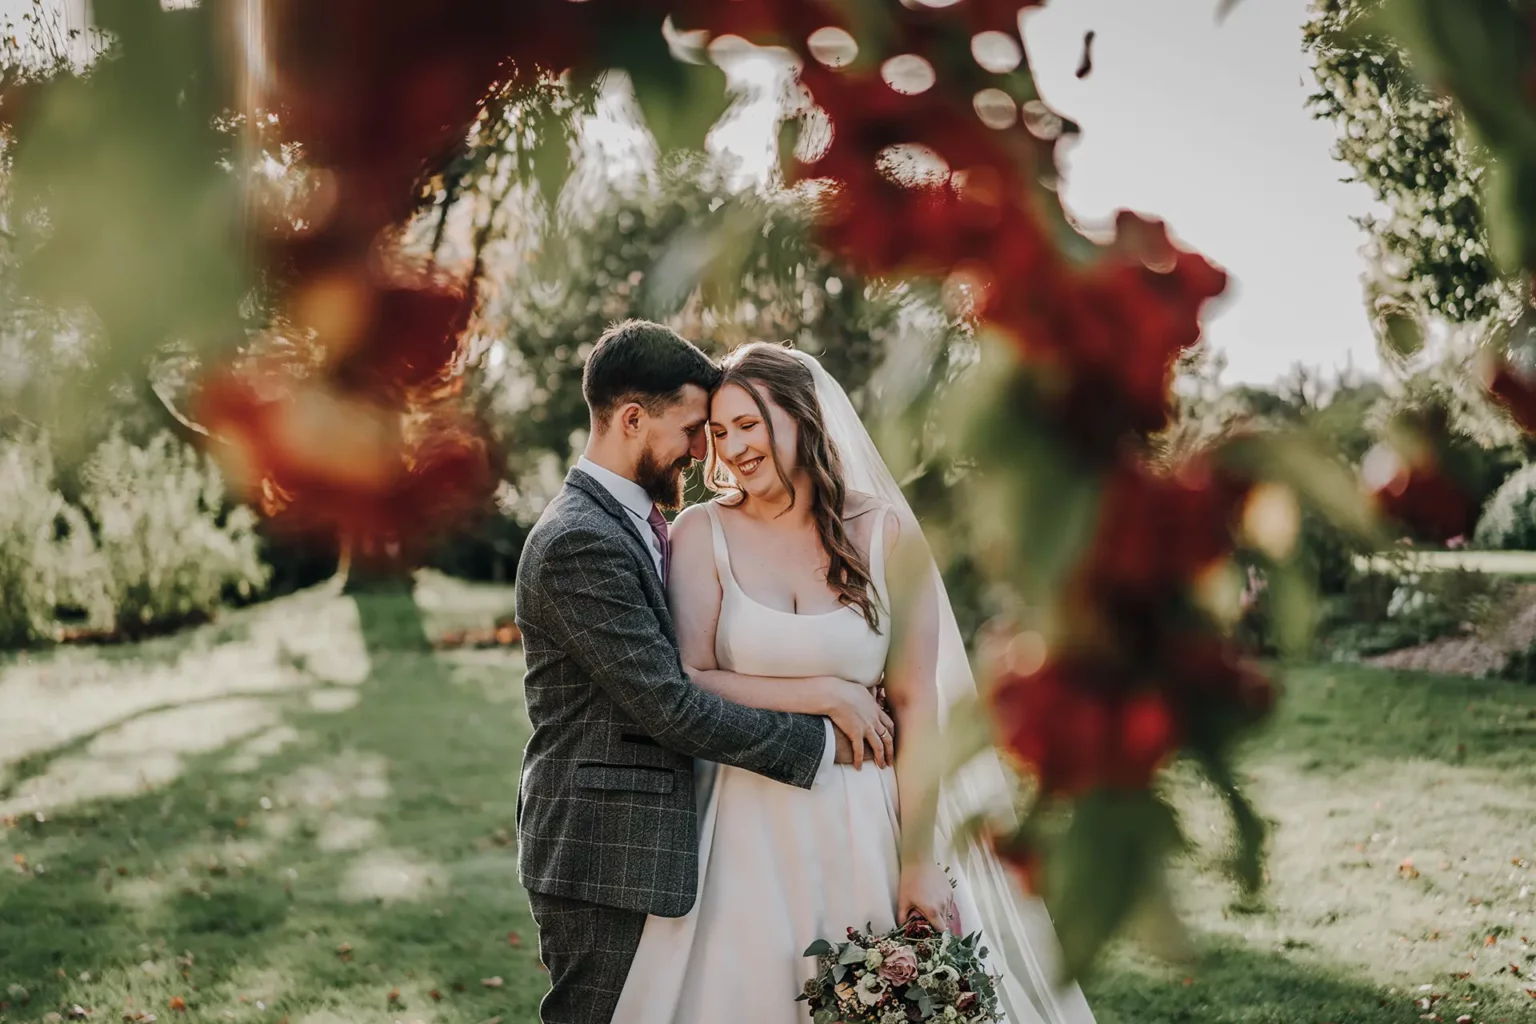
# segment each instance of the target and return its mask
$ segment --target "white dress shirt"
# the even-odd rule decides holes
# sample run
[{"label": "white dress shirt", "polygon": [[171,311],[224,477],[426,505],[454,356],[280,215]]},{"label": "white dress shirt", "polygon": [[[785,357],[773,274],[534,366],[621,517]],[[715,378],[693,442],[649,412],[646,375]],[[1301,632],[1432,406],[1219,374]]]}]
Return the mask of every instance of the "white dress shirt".
[{"label": "white dress shirt", "polygon": [[662,575],[662,556],[658,541],[649,523],[649,518],[655,506],[652,500],[638,483],[603,467],[582,456],[577,461],[576,468],[596,480],[614,497],[630,516],[651,553],[658,576]]},{"label": "white dress shirt", "polygon": [[[609,492],[632,518],[641,536],[647,544],[658,576],[662,576],[662,555],[659,544],[649,522],[649,518],[655,506],[651,498],[638,483],[601,466],[582,455],[578,460],[575,467],[595,480]],[[836,749],[834,727],[829,718],[825,719],[826,747],[817,779],[823,778],[834,762]]]}]

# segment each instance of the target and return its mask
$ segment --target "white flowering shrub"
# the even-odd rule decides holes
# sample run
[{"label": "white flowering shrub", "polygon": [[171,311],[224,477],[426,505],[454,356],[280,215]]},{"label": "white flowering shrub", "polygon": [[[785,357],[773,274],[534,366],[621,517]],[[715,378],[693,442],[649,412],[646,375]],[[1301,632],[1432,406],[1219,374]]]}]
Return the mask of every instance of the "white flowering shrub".
[{"label": "white flowering shrub", "polygon": [[56,611],[61,604],[72,603],[77,584],[89,575],[94,548],[85,518],[56,490],[53,460],[45,437],[14,437],[0,440],[0,647],[25,646],[53,639],[57,628]]},{"label": "white flowering shrub", "polygon": [[227,507],[223,480],[210,461],[166,432],[139,448],[115,434],[94,451],[82,469],[80,502],[94,524],[99,570],[93,577],[97,587],[83,601],[93,620],[108,616],[113,626],[131,633],[155,624],[170,624],[210,616],[227,592],[244,597],[266,586],[269,569],[259,558],[254,515],[246,506]]}]

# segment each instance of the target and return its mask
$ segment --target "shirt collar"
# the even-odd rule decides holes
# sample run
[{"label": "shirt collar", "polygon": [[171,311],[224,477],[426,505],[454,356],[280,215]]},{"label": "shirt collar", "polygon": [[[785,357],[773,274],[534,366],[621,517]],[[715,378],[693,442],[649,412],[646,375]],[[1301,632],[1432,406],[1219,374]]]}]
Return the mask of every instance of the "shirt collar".
[{"label": "shirt collar", "polygon": [[596,464],[583,455],[578,460],[576,467],[599,483],[622,505],[641,520],[648,520],[654,506],[653,501],[641,486],[633,481]]}]

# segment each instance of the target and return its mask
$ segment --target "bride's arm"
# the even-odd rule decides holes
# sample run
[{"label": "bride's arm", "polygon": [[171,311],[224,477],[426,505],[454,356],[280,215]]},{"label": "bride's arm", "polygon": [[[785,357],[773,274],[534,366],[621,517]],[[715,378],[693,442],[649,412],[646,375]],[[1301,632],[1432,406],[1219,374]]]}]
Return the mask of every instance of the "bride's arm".
[{"label": "bride's arm", "polygon": [[889,586],[892,608],[884,627],[891,632],[892,640],[886,668],[886,691],[897,725],[899,741],[895,760],[902,839],[898,910],[902,919],[915,909],[938,928],[954,927],[952,887],[936,862],[934,845],[938,792],[936,781],[939,701],[937,683],[940,611],[931,571],[931,558],[921,536],[903,536],[898,517],[888,510],[885,531]]},{"label": "bride's arm", "polygon": [[740,704],[761,709],[827,716],[852,745],[852,764],[861,766],[866,741],[874,749],[874,760],[884,768],[894,752],[881,738],[880,729],[888,738],[894,731],[891,720],[864,686],[834,677],[785,678],[752,676],[721,669],[715,657],[715,642],[722,602],[722,588],[714,557],[711,525],[703,505],[686,509],[672,526],[669,601],[684,667],[697,686]]}]

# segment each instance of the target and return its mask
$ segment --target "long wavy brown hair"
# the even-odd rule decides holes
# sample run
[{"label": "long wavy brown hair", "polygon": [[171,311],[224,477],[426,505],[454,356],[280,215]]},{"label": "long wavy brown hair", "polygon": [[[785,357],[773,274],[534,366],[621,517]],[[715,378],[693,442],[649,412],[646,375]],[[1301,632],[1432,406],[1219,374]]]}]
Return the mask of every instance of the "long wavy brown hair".
[{"label": "long wavy brown hair", "polygon": [[[811,512],[822,546],[829,557],[827,582],[841,604],[856,607],[877,632],[880,627],[880,612],[872,590],[868,560],[850,541],[844,519],[847,494],[840,456],[826,429],[811,370],[780,345],[754,341],[733,351],[721,364],[722,375],[716,390],[729,384],[739,385],[754,400],[767,430],[778,477],[790,495],[790,509],[797,500],[789,469],[778,456],[779,451],[769,410],[769,402],[783,409],[799,427],[795,467],[806,471],[811,481]],[[743,501],[746,497],[720,458],[712,438],[705,470],[705,481],[710,490]]]}]

